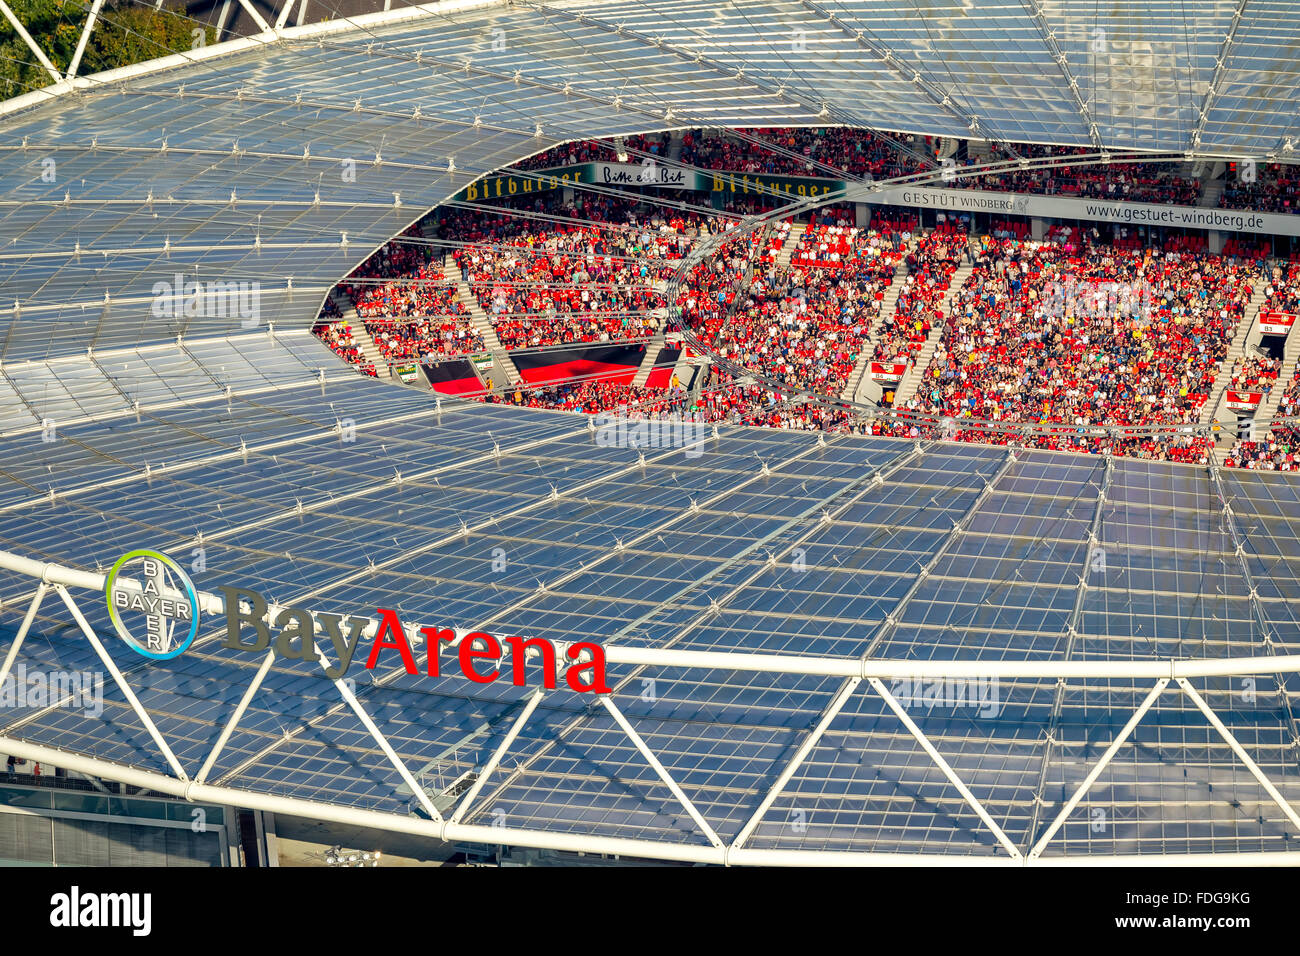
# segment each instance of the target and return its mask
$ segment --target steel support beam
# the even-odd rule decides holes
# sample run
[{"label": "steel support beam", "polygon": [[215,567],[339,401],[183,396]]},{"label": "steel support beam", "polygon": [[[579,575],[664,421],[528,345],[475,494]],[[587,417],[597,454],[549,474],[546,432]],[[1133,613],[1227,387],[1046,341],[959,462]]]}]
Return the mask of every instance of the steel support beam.
[{"label": "steel support beam", "polygon": [[215,39],[219,44],[222,40],[222,36],[225,31],[225,26],[234,0],[223,0],[219,13],[217,22],[214,29]]},{"label": "steel support beam", "polygon": [[1236,738],[1185,677],[1178,677],[1177,682],[1179,687],[1193,702],[1218,732],[1295,827],[1300,831],[1300,816],[1285,798],[1267,778],[1257,764],[1244,749]]},{"label": "steel support beam", "polygon": [[[1224,486],[1221,468],[1212,464],[1207,468],[1212,488],[1222,508],[1224,523],[1229,533],[1242,578],[1248,591],[1251,608],[1261,635],[1266,656],[1276,656],[1276,646],[1273,639],[1274,627],[1264,610],[1254,578],[1246,558],[1247,539],[1238,527],[1235,512],[1230,503]],[[1277,685],[1279,705],[1285,713],[1292,736],[1292,746],[1300,749],[1300,727],[1284,685],[1280,681]]]},{"label": "steel support beam", "polygon": [[1158,680],[1141,704],[1109,746],[1100,759],[1061,810],[1057,816],[1028,854],[1030,860],[1037,860],[1050,841],[1127,739],[1137,725],[1167,686],[1171,678],[1165,677]]},{"label": "steel support beam", "polygon": [[[1107,455],[1105,462],[1105,470],[1092,515],[1083,561],[1079,574],[1074,604],[1068,624],[1066,646],[1062,659],[1068,661],[1073,658],[1086,596],[1093,550],[1099,546],[1099,533],[1106,499],[1114,473],[1114,459]],[[1065,696],[1065,681],[1059,677],[1053,697],[1052,710],[1049,717],[1043,755],[1030,823],[1026,831],[1026,841],[1032,841],[1039,824],[1047,782],[1047,776],[1056,744],[1056,737]]]},{"label": "steel support beam", "polygon": [[[696,669],[717,669],[778,674],[866,678],[991,676],[1009,679],[1061,677],[1115,679],[1131,679],[1257,675],[1300,672],[1300,655],[1180,659],[1168,658],[1145,660],[1069,660],[1050,659],[925,661],[813,656],[723,651],[692,651],[612,644],[606,647],[606,659],[612,663]],[[102,592],[106,575],[38,561],[0,550],[0,568],[40,580],[44,576],[48,583]],[[205,613],[224,614],[223,598],[200,590],[197,596]],[[122,587],[132,587],[130,579],[118,579]]]},{"label": "steel support beam", "polygon": [[544,691],[540,687],[529,698],[523,709],[487,762],[479,772],[471,788],[450,818],[451,823],[460,823],[487,781],[499,765],[544,696]]},{"label": "steel support beam", "polygon": [[41,580],[37,587],[29,606],[10,646],[3,663],[0,667],[0,687],[8,676],[49,587],[45,581]]},{"label": "steel support beam", "polygon": [[295,4],[295,0],[285,0],[280,11],[274,26],[277,31],[283,28]]},{"label": "steel support beam", "polygon": [[[886,618],[873,633],[859,661],[865,662],[894,627],[898,618],[918,592],[933,569],[981,505],[996,483],[1016,459],[1013,452],[1008,452],[995,475],[986,484],[932,556],[914,582],[895,604]],[[808,736],[755,813],[733,841],[732,848],[739,848],[757,825],[834,718],[838,715],[861,681],[862,676],[852,676],[843,683],[831,701],[818,724]],[[1002,832],[993,824],[994,833]]]},{"label": "steel support beam", "polygon": [[269,23],[249,0],[238,0],[241,6],[253,19],[263,32],[270,32],[272,29]]},{"label": "steel support beam", "polygon": [[527,847],[576,852],[619,854],[627,857],[722,865],[837,866],[880,866],[923,867],[936,866],[988,867],[1036,865],[1051,866],[1300,866],[1300,851],[1164,855],[1156,853],[1081,857],[1055,857],[1036,860],[954,854],[875,853],[847,851],[738,849],[521,829],[432,822],[408,815],[368,810],[178,780],[159,774],[0,736],[0,752],[196,802],[225,805],[382,830],[444,841]]},{"label": "steel support beam", "polygon": [[650,764],[660,778],[686,810],[712,846],[722,848],[723,842],[661,763],[613,701],[611,694],[599,697],[601,703],[641,754]]},{"label": "steel support beam", "polygon": [[1020,860],[1021,853],[966,785],[959,778],[945,759],[879,679],[874,677],[869,679],[870,684],[882,698],[916,740],[971,807],[1013,859]]},{"label": "steel support beam", "polygon": [[[820,512],[826,519],[841,514],[871,490],[879,487],[898,470],[916,460],[920,453],[914,448],[890,461],[884,468],[874,468],[860,479],[832,494],[826,496],[804,511],[790,518],[764,538],[751,544],[661,602],[656,609],[629,623],[611,637],[611,645],[626,636],[640,631],[659,614],[679,600],[724,572],[733,564],[750,556],[767,544],[792,531]],[[672,639],[655,650],[672,652],[672,647],[686,638],[769,570],[765,565],[741,580],[720,598],[685,622],[674,626]],[[823,521],[810,524],[783,546],[779,554],[771,554],[772,559],[781,560],[805,539],[823,526]],[[556,732],[557,741],[580,725],[585,718],[580,715]],[[616,694],[638,677],[642,669],[638,667],[613,688]],[[845,502],[836,507],[834,514],[826,509],[835,500],[856,488],[856,492]],[[715,497],[734,492],[763,476],[761,472],[748,481]],[[540,748],[528,763],[548,752],[553,743]],[[647,660],[635,661],[624,661],[652,666],[655,662]],[[814,446],[789,461],[797,460],[818,447]],[[516,778],[529,764],[525,764],[506,783]],[[630,649],[635,657],[639,649]]]},{"label": "steel support beam", "polygon": [[[427,794],[414,778],[401,759],[368,713],[362,706],[346,681],[339,679],[333,682],[344,700],[364,726],[414,796],[433,821],[441,823],[444,819]],[[327,666],[323,658],[321,662],[323,668]]]},{"label": "steel support beam", "polygon": [[178,780],[185,781],[189,779],[179,762],[151,718],[87,621],[65,586],[56,584],[55,589],[64,602],[88,641],[141,721]]},{"label": "steel support beam", "polygon": [[1215,62],[1212,77],[1202,100],[1196,124],[1189,136],[1186,149],[1190,152],[1198,149],[1215,99],[1218,95],[1227,71],[1227,62],[1231,56],[1236,37],[1248,0],[1239,0],[1226,36],[1220,46]]},{"label": "steel support beam", "polygon": [[98,17],[99,12],[104,0],[94,0],[71,61],[65,79],[72,79],[76,74],[89,38]]},{"label": "steel support beam", "polygon": [[273,665],[275,656],[269,649],[261,665],[246,689],[234,711],[224,726],[222,731],[196,777],[197,782],[204,783],[224,748]]},{"label": "steel support beam", "polygon": [[853,678],[842,684],[823,712],[818,722],[803,741],[747,822],[737,834],[729,849],[733,852],[741,848],[757,827],[762,819],[798,769],[822,737],[832,721],[841,711],[861,682],[859,678]]},{"label": "steel support beam", "polygon": [[[551,499],[539,496],[534,500],[506,512],[490,515],[473,525],[465,525],[460,531],[437,538],[401,553],[388,560],[337,579],[295,599],[299,601],[364,577],[368,577],[392,564],[402,563],[413,557],[462,540],[466,535],[493,528],[503,522],[549,504]],[[611,549],[604,556],[589,564],[570,569],[554,580],[541,585],[534,592],[504,607],[480,621],[472,628],[464,629],[464,633],[482,630],[551,590],[587,572],[595,565],[614,556],[617,552]],[[221,782],[232,779],[248,766],[255,764],[301,731],[336,713],[338,708],[331,708],[224,775]],[[563,495],[570,498],[618,477],[639,470],[643,465],[638,461],[597,476],[566,490]],[[629,540],[625,546],[652,539],[676,522],[683,519],[691,513],[683,509],[660,524],[644,531]],[[400,666],[374,678],[370,688],[380,687],[406,673]],[[682,449],[671,449],[648,460],[647,464],[669,459],[680,454]],[[796,459],[813,452],[817,446],[811,445],[791,458]],[[741,485],[720,492],[717,498],[735,492]]]},{"label": "steel support beam", "polygon": [[1035,23],[1044,44],[1060,71],[1076,108],[1086,128],[1089,139],[1095,149],[1100,150],[1104,148],[1097,124],[1082,96],[1077,79],[1069,68],[1067,56],[1057,42],[1055,32],[1049,28],[1045,12],[1041,8],[1039,0],[1022,0],[1022,4],[1031,15],[1031,20]]},{"label": "steel support beam", "polygon": [[861,48],[879,58],[885,67],[901,79],[912,84],[924,94],[933,104],[964,124],[972,136],[988,139],[997,139],[997,132],[984,130],[979,122],[978,117],[955,105],[951,92],[921,74],[915,65],[905,63],[901,57],[872,35],[868,38],[869,31],[854,27],[842,20],[834,13],[812,0],[799,0],[802,6],[848,36]]},{"label": "steel support beam", "polygon": [[64,78],[35,41],[4,0],[0,0],[0,10],[23,41],[36,57],[40,65],[46,69],[56,83]]}]

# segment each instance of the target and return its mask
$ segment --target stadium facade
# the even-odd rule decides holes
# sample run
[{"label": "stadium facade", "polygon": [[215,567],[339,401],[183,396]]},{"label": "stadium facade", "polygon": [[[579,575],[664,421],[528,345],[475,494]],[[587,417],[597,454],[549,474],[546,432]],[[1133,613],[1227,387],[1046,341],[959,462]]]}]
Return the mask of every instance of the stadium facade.
[{"label": "stadium facade", "polygon": [[[266,33],[96,77],[72,79],[0,104],[3,343],[0,361],[0,619],[4,672],[106,672],[101,713],[48,698],[0,709],[0,752],[194,801],[367,826],[468,844],[531,847],[715,864],[1297,862],[1300,734],[1292,711],[1300,660],[1296,562],[1300,487],[1286,475],[949,443],[713,426],[699,447],[629,448],[603,443],[581,417],[433,398],[358,377],[308,333],[330,288],[377,247],[480,177],[563,141],[675,128],[826,125],[1090,147],[1100,155],[1276,161],[1294,155],[1300,31],[1293,3],[1195,3],[1189,19],[1152,4],[1093,18],[1051,3],[934,7],[804,2],[729,5],[448,3]],[[555,687],[427,672],[427,627],[484,651],[481,633],[544,639],[559,655],[586,640],[602,648],[612,695]],[[184,570],[162,587],[173,606],[191,597],[198,631],[180,655],[150,660],[119,638],[108,577],[123,554],[145,548]],[[322,659],[298,642],[247,650],[230,639],[225,587],[265,594],[278,621],[291,606],[312,612]],[[351,668],[332,678],[329,626],[326,615],[365,616]],[[203,307],[158,314],[159,285],[206,290]],[[400,618],[421,667],[375,634],[384,609]]]}]

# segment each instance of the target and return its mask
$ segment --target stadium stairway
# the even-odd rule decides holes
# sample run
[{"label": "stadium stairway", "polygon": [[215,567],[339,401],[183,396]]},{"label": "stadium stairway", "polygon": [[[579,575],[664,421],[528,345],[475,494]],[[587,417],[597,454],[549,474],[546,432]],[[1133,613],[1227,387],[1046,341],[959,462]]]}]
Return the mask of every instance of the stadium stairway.
[{"label": "stadium stairway", "polygon": [[969,139],[967,143],[967,158],[976,163],[988,163],[1001,158],[993,148],[992,143],[986,140]]},{"label": "stadium stairway", "polygon": [[659,331],[647,342],[646,353],[632,381],[632,385],[636,387],[645,387],[649,376],[653,370],[666,341],[666,337],[664,331]]},{"label": "stadium stairway", "polygon": [[796,224],[792,224],[775,262],[778,269],[787,270],[791,268],[792,256],[797,247],[799,239],[804,233],[806,227],[801,227]]},{"label": "stadium stairway", "polygon": [[1300,334],[1289,334],[1287,338],[1283,354],[1282,372],[1274,383],[1273,387],[1264,399],[1256,413],[1256,421],[1267,422],[1277,415],[1280,404],[1296,370],[1297,363],[1300,359]]},{"label": "stadium stairway", "polygon": [[669,162],[676,163],[680,160],[683,145],[683,130],[674,130],[670,135],[668,150],[666,157]]},{"label": "stadium stairway", "polygon": [[846,401],[862,401],[860,394],[870,358],[878,341],[880,332],[886,317],[892,316],[909,272],[906,261],[902,261],[897,268],[889,286],[886,290],[877,314],[873,322],[845,389],[841,397]]},{"label": "stadium stairway", "polygon": [[[1237,360],[1243,357],[1250,333],[1258,321],[1259,313],[1266,298],[1266,281],[1257,282],[1245,311],[1247,319],[1238,324],[1226,355],[1220,364],[1210,396],[1202,408],[1199,423],[1206,426],[1212,425],[1215,421],[1235,422],[1235,416],[1220,408],[1231,377],[1231,371]],[[1218,432],[1218,444],[1231,444],[1235,436],[1235,429],[1231,433],[1225,429]],[[1291,355],[1292,345],[1288,336],[1287,355]]]},{"label": "stadium stairway", "polygon": [[900,406],[915,396],[940,342],[947,324],[946,320],[956,293],[964,284],[974,270],[974,266],[968,263],[960,266],[951,278],[947,296],[943,307],[944,321],[935,323],[914,363],[908,368],[898,386],[895,397],[895,406]]},{"label": "stadium stairway", "polygon": [[1221,178],[1202,181],[1202,192],[1198,202],[1198,206],[1209,208],[1217,208],[1227,180]]},{"label": "stadium stairway", "polygon": [[480,334],[487,350],[492,356],[494,373],[499,369],[504,374],[509,385],[518,385],[521,381],[521,377],[500,341],[490,320],[479,304],[468,283],[464,278],[457,276],[456,285],[459,298],[469,311],[473,328]]},{"label": "stadium stairway", "polygon": [[351,328],[354,340],[362,354],[365,362],[371,364],[380,378],[392,378],[392,371],[358,313],[350,296],[336,288],[330,291],[329,296]]}]

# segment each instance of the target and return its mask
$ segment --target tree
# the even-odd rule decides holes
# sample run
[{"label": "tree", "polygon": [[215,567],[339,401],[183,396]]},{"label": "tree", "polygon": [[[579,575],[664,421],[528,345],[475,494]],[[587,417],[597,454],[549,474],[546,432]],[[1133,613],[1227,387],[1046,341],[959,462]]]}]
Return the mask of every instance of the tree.
[{"label": "tree", "polygon": [[[217,41],[214,29],[201,27],[185,15],[184,7],[178,4],[158,9],[136,5],[127,0],[103,6],[77,72],[83,74],[103,71],[198,48]],[[9,7],[60,73],[66,73],[88,14],[89,3],[84,0],[9,0]],[[6,19],[0,19],[0,97],[7,98],[53,83],[52,78]]]},{"label": "tree", "polygon": [[202,27],[185,16],[184,6],[176,5],[159,9],[124,4],[114,8],[110,21],[96,25],[84,57],[84,66],[80,72],[99,72],[180,52],[187,52],[217,41],[213,28]]}]

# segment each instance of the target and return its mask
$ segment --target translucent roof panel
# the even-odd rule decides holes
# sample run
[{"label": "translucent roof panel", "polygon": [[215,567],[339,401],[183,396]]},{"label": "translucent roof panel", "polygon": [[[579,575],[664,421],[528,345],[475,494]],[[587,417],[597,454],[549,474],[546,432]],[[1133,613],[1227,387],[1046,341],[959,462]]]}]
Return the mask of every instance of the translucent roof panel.
[{"label": "translucent roof panel", "polygon": [[[600,446],[580,415],[442,400],[338,369],[275,384],[241,377],[233,390],[71,419],[45,442],[36,423],[0,437],[0,550],[72,567],[103,570],[128,547],[152,547],[184,559],[204,549],[191,574],[199,588],[254,587],[274,600],[341,612],[394,608],[406,622],[619,646],[922,662],[1260,660],[1258,675],[1194,679],[1192,684],[1284,797],[1300,798],[1292,747],[1294,678],[1267,674],[1267,657],[1300,653],[1297,485],[1286,476],[998,447],[721,427],[701,455]],[[873,686],[837,678],[680,667],[611,665],[612,699],[712,829],[728,842],[744,831],[793,753],[826,713],[834,718],[748,835],[754,849],[993,855],[1006,849]],[[900,676],[884,685],[1013,845],[1026,854],[1044,834],[1107,743],[1153,689],[1144,680],[1009,678],[971,684],[960,704],[937,707],[933,690]],[[1288,821],[1190,698],[1170,686],[1052,841],[1055,856],[1285,851]],[[685,847],[701,842],[700,830],[610,714],[563,689],[545,695],[466,821]],[[315,664],[279,658],[214,764],[211,781],[254,791],[405,815],[414,807],[410,789]],[[374,670],[351,670],[366,711],[433,800],[443,800],[500,745],[531,690],[405,672],[394,655]],[[226,648],[215,620],[182,657],[146,663],[115,638],[104,643],[188,774],[202,765],[262,658]],[[119,689],[107,686],[103,715],[55,706],[8,709],[0,734],[167,774],[169,768]],[[169,347],[228,370],[257,349],[306,370],[332,356],[307,335],[254,332]],[[42,610],[18,658],[28,669],[96,669],[95,654],[52,599]],[[143,381],[166,366],[164,346],[95,355],[117,382]],[[0,571],[0,642],[14,635],[33,580]],[[76,594],[89,625],[111,638],[102,596]],[[75,361],[60,361],[59,380],[76,396]],[[355,440],[343,441],[336,424],[352,418]]]},{"label": "translucent roof panel", "polygon": [[237,331],[247,316],[167,314],[165,289],[184,282],[256,285],[259,320],[302,328],[315,317],[328,288],[381,244],[477,177],[566,140],[690,126],[854,125],[890,131],[1244,158],[1277,155],[1298,136],[1295,104],[1300,97],[1300,24],[1290,3],[1206,0],[1173,8],[1152,1],[1113,7],[1059,0],[1028,6],[991,0],[915,4],[878,0],[749,0],[715,9],[685,0],[568,2],[543,7],[455,2],[289,29],[279,43],[240,41],[113,77],[78,79],[78,97],[31,93],[0,106],[0,288],[4,288],[5,361]]}]

